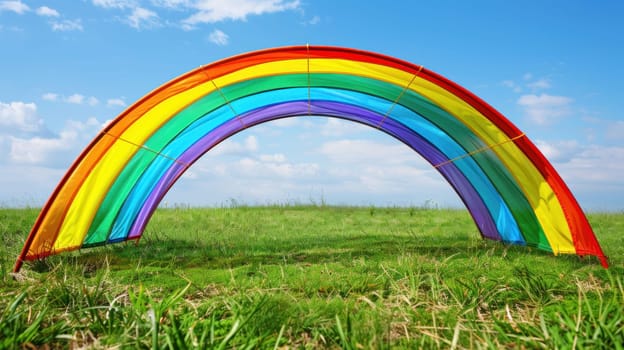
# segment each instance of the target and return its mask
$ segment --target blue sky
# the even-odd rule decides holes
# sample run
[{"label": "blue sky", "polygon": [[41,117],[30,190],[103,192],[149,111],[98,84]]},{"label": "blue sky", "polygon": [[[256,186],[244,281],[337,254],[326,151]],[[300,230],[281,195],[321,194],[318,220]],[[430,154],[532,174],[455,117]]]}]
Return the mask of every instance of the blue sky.
[{"label": "blue sky", "polygon": [[[0,206],[42,205],[71,163],[105,123],[148,92],[175,77],[201,65],[239,53],[276,46],[309,44],[344,46],[378,52],[420,64],[466,87],[503,113],[532,139],[551,161],[586,210],[624,210],[624,117],[619,110],[624,97],[624,1],[383,1],[223,0],[43,0],[0,1]],[[325,202],[332,204],[371,205],[420,205],[461,206],[460,200],[439,175],[415,153],[383,133],[354,124],[326,118],[286,120],[260,125],[228,139],[195,164],[164,199],[167,204],[183,203],[197,205],[223,205],[233,200],[248,204]],[[397,155],[388,159],[388,151]]]}]

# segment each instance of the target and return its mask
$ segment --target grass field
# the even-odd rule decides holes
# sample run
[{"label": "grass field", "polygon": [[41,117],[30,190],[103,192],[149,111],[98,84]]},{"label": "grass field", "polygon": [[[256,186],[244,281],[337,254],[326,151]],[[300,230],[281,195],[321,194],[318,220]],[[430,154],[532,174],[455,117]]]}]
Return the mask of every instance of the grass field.
[{"label": "grass field", "polygon": [[11,274],[13,263],[39,210],[33,209],[0,209],[0,229],[3,243],[0,247],[0,348],[238,348],[336,348],[357,349],[380,348],[469,348],[624,349],[624,213],[595,213],[588,216],[612,266],[604,270],[596,259],[553,255],[541,251],[482,240],[466,210],[436,210],[417,208],[287,206],[160,209],[152,219],[139,245],[124,243],[62,255],[25,265],[20,275]]}]

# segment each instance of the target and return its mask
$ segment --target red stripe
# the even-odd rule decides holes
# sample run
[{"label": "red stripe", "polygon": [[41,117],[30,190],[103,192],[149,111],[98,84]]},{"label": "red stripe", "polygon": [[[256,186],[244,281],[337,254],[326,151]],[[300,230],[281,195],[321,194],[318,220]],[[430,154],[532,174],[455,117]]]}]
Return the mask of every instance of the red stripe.
[{"label": "red stripe", "polygon": [[[417,75],[447,90],[466,102],[490,120],[510,138],[520,135],[521,131],[499,112],[472,93],[451,81],[433,72],[405,61],[392,57],[365,51],[339,47],[319,46],[290,46],[251,52],[224,59],[186,73],[164,84],[143,97],[131,106],[106,127],[105,131],[115,135],[120,135],[143,114],[139,112],[132,114],[136,109],[146,110],[163,99],[151,100],[161,92],[188,79],[193,83],[200,83],[191,78],[197,74],[205,74],[207,78],[213,79],[253,65],[281,60],[311,58],[336,58],[371,63],[391,67]],[[521,151],[526,154],[550,185],[558,198],[569,226],[577,254],[582,255],[588,254],[597,256],[606,268],[608,263],[583,212],[567,186],[549,162],[531,141],[524,137],[514,141]],[[20,270],[23,260],[37,258],[26,256],[34,239],[51,207],[61,193],[65,185],[88,155],[102,140],[101,133],[90,143],[70,167],[42,209],[27,239],[14,268],[15,273]],[[70,200],[65,204],[65,215],[76,192],[84,182],[84,178],[80,180],[67,196]],[[96,164],[103,153],[95,156],[95,160],[88,163],[90,169],[81,169],[88,174]]]}]

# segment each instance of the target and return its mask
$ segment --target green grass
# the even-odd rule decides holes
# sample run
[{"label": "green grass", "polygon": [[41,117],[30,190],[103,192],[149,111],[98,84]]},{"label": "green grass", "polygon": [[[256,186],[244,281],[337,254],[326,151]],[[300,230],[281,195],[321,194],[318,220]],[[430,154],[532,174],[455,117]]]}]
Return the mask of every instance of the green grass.
[{"label": "green grass", "polygon": [[481,239],[468,213],[462,210],[436,210],[417,208],[365,208],[314,206],[280,206],[252,207],[240,206],[232,208],[157,210],[138,246],[130,242],[65,254],[25,265],[20,275],[11,274],[14,261],[39,210],[31,209],[0,209],[0,228],[4,242],[0,248],[0,348],[30,348],[46,344],[54,348],[240,348],[470,348],[623,349],[624,337],[624,213],[596,213],[588,216],[612,266],[604,270],[595,258],[557,256],[530,248],[510,246]]}]

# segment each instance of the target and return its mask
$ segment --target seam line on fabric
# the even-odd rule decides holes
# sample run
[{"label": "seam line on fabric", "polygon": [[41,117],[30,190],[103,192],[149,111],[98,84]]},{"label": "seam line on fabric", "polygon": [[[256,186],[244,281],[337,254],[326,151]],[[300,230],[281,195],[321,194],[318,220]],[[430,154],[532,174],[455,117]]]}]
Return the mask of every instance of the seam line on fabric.
[{"label": "seam line on fabric", "polygon": [[119,136],[114,135],[105,131],[101,132],[106,135],[110,136],[116,139],[127,143],[136,147],[153,153],[164,158],[171,160],[174,162],[184,166],[188,168],[191,165],[186,163],[172,157],[164,154],[148,147],[131,141]]},{"label": "seam line on fabric", "polygon": [[307,113],[309,117],[311,114],[311,86],[310,65],[310,50],[309,43],[306,44],[307,65],[307,90],[308,104]]},{"label": "seam line on fabric", "polygon": [[215,82],[211,75],[207,72],[205,68],[202,68],[202,73],[207,77],[224,101],[235,116],[237,120],[241,123],[241,124],[244,130],[248,127],[247,126],[240,117],[240,116],[235,110],[223,92],[220,88]]},{"label": "seam line on fabric", "polygon": [[449,164],[461,159],[472,156],[479,153],[489,150],[502,145],[506,143],[514,141],[525,136],[524,132],[522,134],[506,140],[500,142],[493,145],[486,146],[472,151],[456,157],[434,165],[433,164],[434,168],[438,168],[445,165]]},{"label": "seam line on fabric", "polygon": [[215,80],[211,80],[211,82],[223,99],[237,119],[241,124],[244,130],[245,129],[247,128],[246,124],[245,124],[233,107],[230,102],[219,87],[218,87],[214,81]]},{"label": "seam line on fabric", "polygon": [[393,102],[393,103],[390,107],[376,127],[379,130],[382,126],[385,121],[398,103],[402,97],[407,91],[416,78],[420,73],[423,69],[424,67],[421,65],[418,70],[412,77],[408,84],[405,86],[401,92]]}]

